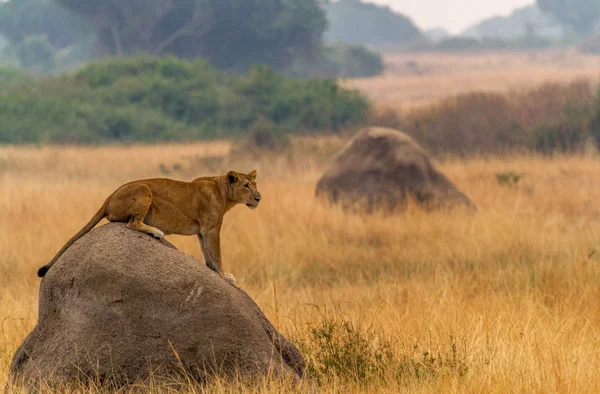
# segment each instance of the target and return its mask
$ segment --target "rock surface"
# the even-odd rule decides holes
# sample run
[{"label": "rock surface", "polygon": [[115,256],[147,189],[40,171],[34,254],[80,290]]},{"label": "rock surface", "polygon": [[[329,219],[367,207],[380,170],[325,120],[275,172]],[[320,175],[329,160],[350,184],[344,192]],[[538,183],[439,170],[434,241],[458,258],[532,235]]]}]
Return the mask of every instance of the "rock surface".
[{"label": "rock surface", "polygon": [[387,210],[402,208],[410,196],[427,208],[436,208],[454,205],[460,205],[475,208],[469,198],[456,188],[454,184],[434,166],[428,154],[411,138],[402,132],[391,129],[375,127],[368,127],[359,132],[341,151],[334,159],[317,184],[316,193],[317,197],[326,196],[332,203],[341,204],[344,208],[365,210],[369,212],[380,209]]},{"label": "rock surface", "polygon": [[91,379],[100,384],[122,385],[139,382],[147,382],[151,375],[156,378],[178,376],[182,371],[200,382],[213,373],[228,376],[263,376],[270,370],[276,374],[299,379],[304,375],[305,363],[299,351],[274,328],[251,298],[240,289],[228,283],[198,260],[177,250],[169,243],[126,228],[124,224],[110,223],[93,230],[70,247],[44,277],[40,286],[38,324],[16,351],[10,369],[11,380],[51,385],[70,384]]}]

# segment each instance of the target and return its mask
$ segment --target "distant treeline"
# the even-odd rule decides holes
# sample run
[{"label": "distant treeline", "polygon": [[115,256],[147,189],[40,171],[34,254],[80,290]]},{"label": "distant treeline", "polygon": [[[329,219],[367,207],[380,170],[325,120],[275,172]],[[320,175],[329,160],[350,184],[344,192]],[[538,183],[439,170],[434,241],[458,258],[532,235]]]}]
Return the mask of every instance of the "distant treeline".
[{"label": "distant treeline", "polygon": [[468,29],[459,36],[450,36],[448,32],[439,29],[421,32],[409,17],[396,12],[389,7],[375,5],[363,0],[340,0],[327,2],[324,6],[329,24],[325,34],[325,41],[332,43],[361,44],[392,50],[415,51],[471,51],[493,49],[518,49],[541,48],[578,45],[581,50],[588,52],[598,52],[598,37],[600,33],[600,0],[539,0],[534,4],[517,9],[509,16],[498,16],[486,19]]},{"label": "distant treeline", "polygon": [[293,76],[361,77],[375,75],[382,71],[383,63],[379,54],[356,44],[324,45],[322,37],[328,23],[320,0],[179,0],[175,1],[153,0],[86,1],[76,0],[11,0],[7,2],[0,1],[0,63],[21,67],[39,74],[56,74],[74,69],[89,61],[110,56],[123,57],[144,54],[155,56],[171,55],[180,58],[204,58],[216,68],[231,73],[244,73],[256,65],[266,64],[279,72]]},{"label": "distant treeline", "polygon": [[395,12],[388,7],[376,5],[358,0],[341,0],[333,2],[327,2],[324,6],[329,24],[325,36],[325,40],[332,43],[338,43],[372,45],[378,46],[383,45],[398,45],[422,38],[421,32],[411,19]]},{"label": "distant treeline", "polygon": [[335,79],[300,79],[284,77],[265,66],[254,67],[249,73],[241,75],[225,75],[203,60],[182,60],[172,57],[138,57],[112,60],[88,65],[74,75],[33,80],[19,71],[0,70],[0,143],[87,143],[184,140],[230,136],[266,125],[274,132],[334,131],[356,124],[364,119],[369,108],[368,100],[357,91],[342,88]]},{"label": "distant treeline", "polygon": [[[532,89],[509,93],[475,92],[442,99],[438,103],[404,112],[393,109],[386,111],[373,107],[359,91],[344,88],[334,79],[305,79],[285,77],[266,66],[255,67],[247,74],[234,75],[224,74],[203,60],[182,60],[172,57],[138,57],[118,59],[91,64],[71,76],[34,79],[21,71],[0,68],[0,143],[88,143],[181,141],[251,135],[268,142],[303,133],[333,133],[356,130],[360,126],[368,124],[392,127],[405,131],[432,153],[465,155],[519,151],[529,151],[545,153],[581,151],[593,145],[600,146],[600,91],[595,83],[583,80],[563,84],[548,83]],[[267,148],[271,143],[260,143]]]}]

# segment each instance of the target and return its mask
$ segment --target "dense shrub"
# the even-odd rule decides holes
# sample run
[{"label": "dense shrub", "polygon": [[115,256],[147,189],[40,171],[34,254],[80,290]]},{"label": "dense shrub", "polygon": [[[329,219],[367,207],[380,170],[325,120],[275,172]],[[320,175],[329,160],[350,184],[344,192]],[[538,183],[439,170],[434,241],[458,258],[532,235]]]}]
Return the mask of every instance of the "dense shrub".
[{"label": "dense shrub", "polygon": [[338,46],[333,49],[337,53],[336,58],[338,59],[342,69],[340,73],[341,76],[353,78],[354,77],[367,77],[379,75],[383,72],[384,68],[383,60],[381,55],[362,46]]},{"label": "dense shrub", "polygon": [[346,77],[350,78],[375,76],[381,74],[385,68],[381,54],[361,45],[349,45],[337,44],[322,48],[320,54],[310,61],[305,60],[294,63],[287,72],[291,75],[302,77],[318,76],[335,78],[336,77]]},{"label": "dense shrub", "polygon": [[186,61],[173,58],[138,58],[118,59],[92,64],[71,76],[43,79],[36,82],[0,91],[0,142],[7,143],[69,142],[84,143],[115,141],[187,140],[243,133],[260,119],[272,122],[275,132],[322,130],[337,130],[361,121],[369,107],[365,98],[357,92],[340,87],[333,79],[297,79],[285,78],[267,67],[255,67],[248,75],[228,76],[217,72],[206,62],[198,60]]},{"label": "dense shrub", "polygon": [[289,134],[281,132],[275,123],[268,119],[260,116],[248,129],[248,138],[243,148],[247,151],[252,150],[266,150],[274,152],[282,151],[288,148],[290,144],[290,139]]},{"label": "dense shrub", "polygon": [[18,86],[31,81],[32,77],[26,72],[17,68],[9,67],[4,67],[0,66],[0,92],[12,87]]},{"label": "dense shrub", "polygon": [[405,342],[393,343],[384,336],[378,335],[373,328],[354,321],[338,313],[324,313],[308,325],[308,333],[296,340],[307,361],[308,374],[321,384],[332,380],[347,383],[352,382],[367,386],[374,381],[386,380],[406,383],[410,380],[424,380],[440,376],[449,376],[460,377],[465,376],[469,369],[464,356],[458,349],[455,338],[450,337],[449,346],[432,351],[419,345]]},{"label": "dense shrub", "polygon": [[392,368],[393,356],[390,344],[383,340],[379,341],[372,330],[362,328],[349,320],[328,317],[323,319],[310,328],[311,344],[302,344],[303,350],[307,353],[314,355],[309,361],[308,366],[310,375],[321,379],[334,376],[339,378],[354,379],[363,381],[371,379],[381,379],[387,370]]},{"label": "dense shrub", "polygon": [[588,81],[580,80],[568,84],[548,83],[534,89],[519,92],[499,93],[478,92],[463,94],[443,100],[436,104],[416,109],[400,115],[388,112],[377,115],[371,123],[401,129],[413,136],[431,152],[465,154],[503,152],[510,150],[535,150],[543,153],[576,151],[582,149],[590,139],[600,133],[594,124],[600,124],[600,101],[595,97],[593,85]]}]

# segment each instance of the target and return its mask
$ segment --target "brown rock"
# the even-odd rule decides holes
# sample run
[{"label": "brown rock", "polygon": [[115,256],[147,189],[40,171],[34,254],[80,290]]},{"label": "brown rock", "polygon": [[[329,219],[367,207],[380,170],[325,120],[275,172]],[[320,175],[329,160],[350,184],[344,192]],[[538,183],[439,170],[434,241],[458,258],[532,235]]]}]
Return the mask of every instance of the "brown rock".
[{"label": "brown rock", "polygon": [[317,197],[326,196],[331,202],[341,204],[344,208],[355,209],[365,209],[369,212],[378,209],[391,210],[403,207],[410,196],[428,208],[455,205],[462,205],[474,208],[469,198],[457,189],[453,183],[433,165],[429,156],[412,138],[402,132],[386,128],[370,127],[362,130],[348,143],[334,159],[317,184],[316,193]]},{"label": "brown rock", "polygon": [[51,386],[74,383],[91,379],[98,383],[119,386],[140,381],[147,382],[150,377],[173,377],[184,371],[198,381],[204,381],[212,372],[229,377],[237,373],[243,376],[263,376],[271,369],[275,374],[299,379],[304,374],[305,364],[300,352],[271,325],[259,308],[245,292],[229,284],[195,258],[179,251],[166,241],[159,241],[146,234],[127,229],[124,224],[110,223],[93,230],[69,248],[43,280],[40,287],[38,324],[21,345],[14,356],[10,369],[11,379],[32,384],[42,382]]}]

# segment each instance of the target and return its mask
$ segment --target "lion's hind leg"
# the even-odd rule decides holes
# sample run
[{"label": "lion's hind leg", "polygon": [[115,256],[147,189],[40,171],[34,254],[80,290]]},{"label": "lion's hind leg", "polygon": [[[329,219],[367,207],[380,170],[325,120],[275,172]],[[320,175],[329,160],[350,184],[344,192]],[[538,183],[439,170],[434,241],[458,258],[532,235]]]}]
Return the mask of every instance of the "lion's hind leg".
[{"label": "lion's hind leg", "polygon": [[108,221],[127,221],[128,228],[149,234],[159,239],[164,237],[164,232],[157,228],[145,224],[144,220],[150,209],[152,204],[152,192],[149,186],[145,184],[131,184],[123,187],[116,192],[112,197],[107,210]]}]

